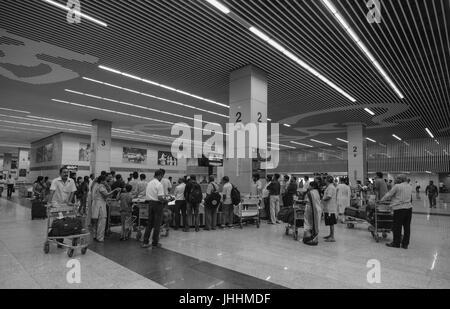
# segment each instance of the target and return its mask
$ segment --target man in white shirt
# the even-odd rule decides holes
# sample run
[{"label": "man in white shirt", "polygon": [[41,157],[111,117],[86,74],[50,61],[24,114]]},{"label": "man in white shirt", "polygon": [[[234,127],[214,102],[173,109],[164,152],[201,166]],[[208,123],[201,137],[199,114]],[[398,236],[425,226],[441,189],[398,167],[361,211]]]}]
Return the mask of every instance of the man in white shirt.
[{"label": "man in white shirt", "polygon": [[224,222],[223,222],[228,228],[232,228],[233,227],[234,219],[234,208],[231,197],[232,185],[229,181],[229,177],[228,176],[224,176],[222,180],[223,186],[222,197],[223,195],[223,210]]},{"label": "man in white shirt", "polygon": [[162,185],[163,185],[164,193],[165,195],[169,195],[170,192],[172,188],[172,185],[169,179],[165,178],[164,178],[166,171],[163,169],[161,169],[162,173],[163,173],[163,177],[161,181]]},{"label": "man in white shirt", "polygon": [[337,205],[337,201],[336,188],[334,185],[334,180],[332,176],[327,176],[326,179],[327,188],[326,189],[322,200],[323,206],[323,210],[325,214],[325,224],[330,227],[330,235],[325,237],[324,236],[325,242],[335,242],[334,233],[334,227],[337,223],[337,211],[338,213]]},{"label": "man in white shirt", "polygon": [[9,175],[6,181],[7,189],[7,198],[10,199],[11,199],[13,191],[14,191],[15,184],[15,180],[12,177],[12,175]]},{"label": "man in white shirt", "polygon": [[[142,248],[147,248],[151,247],[156,248],[161,247],[159,240],[160,228],[162,223],[162,219],[164,204],[166,202],[165,197],[163,185],[161,184],[161,180],[163,177],[163,171],[158,169],[155,173],[153,180],[148,183],[146,190],[146,198],[149,202],[149,207],[148,222],[147,226],[145,230],[144,239],[143,243]],[[150,246],[149,239],[153,229],[152,243]]]},{"label": "man in white shirt", "polygon": [[75,183],[73,179],[69,178],[69,170],[65,167],[60,168],[60,177],[53,180],[51,185],[50,190],[51,191],[49,200],[52,205],[56,206],[67,205],[72,201],[74,194],[77,190]]},{"label": "man in white shirt", "polygon": [[187,214],[186,201],[184,195],[186,185],[183,178],[180,178],[174,192],[175,196],[175,205],[174,209],[175,225],[175,231],[176,229],[177,231],[180,226],[180,211],[183,218],[183,222],[184,226],[183,230],[186,231],[187,221]]}]

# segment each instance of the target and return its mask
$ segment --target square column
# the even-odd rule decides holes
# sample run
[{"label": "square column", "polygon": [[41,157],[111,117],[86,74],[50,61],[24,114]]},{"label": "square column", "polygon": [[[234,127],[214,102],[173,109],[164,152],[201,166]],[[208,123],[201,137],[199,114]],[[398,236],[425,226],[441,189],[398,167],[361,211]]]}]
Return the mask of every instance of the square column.
[{"label": "square column", "polygon": [[347,127],[348,153],[348,174],[350,183],[352,187],[356,186],[357,180],[360,180],[364,184],[365,180],[367,177],[367,147],[366,132],[366,128],[364,124],[349,124]]},{"label": "square column", "polygon": [[[231,73],[230,78],[230,124],[241,124],[245,126],[250,123],[258,124],[259,123],[267,123],[267,116],[268,112],[267,103],[268,92],[267,79],[267,74],[259,68],[249,65]],[[224,162],[224,174],[230,178],[230,182],[237,186],[242,194],[251,193],[252,176],[253,169],[251,153],[248,153],[248,147],[251,142],[247,136],[245,139],[245,145],[237,142],[237,135],[234,139],[235,145],[231,148],[235,150],[235,155],[233,159],[226,159]],[[236,158],[239,150],[244,150],[246,154],[244,158]],[[256,155],[256,149],[253,150]]]},{"label": "square column", "polygon": [[9,175],[11,170],[12,160],[12,154],[10,153],[4,153],[3,158],[3,172],[8,174]]},{"label": "square column", "polygon": [[90,163],[90,171],[97,176],[103,171],[110,172],[111,162],[111,139],[112,123],[108,121],[98,120],[94,120],[92,123],[91,148]]}]

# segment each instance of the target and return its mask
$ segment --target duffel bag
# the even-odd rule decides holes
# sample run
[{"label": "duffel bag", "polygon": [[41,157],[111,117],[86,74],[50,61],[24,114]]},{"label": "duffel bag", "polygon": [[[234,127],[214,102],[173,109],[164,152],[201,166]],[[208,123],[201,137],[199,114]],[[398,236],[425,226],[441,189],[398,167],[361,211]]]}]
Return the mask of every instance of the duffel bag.
[{"label": "duffel bag", "polygon": [[82,233],[82,221],[78,218],[65,218],[61,219],[57,219],[53,221],[49,235],[51,237],[68,236],[77,235]]}]

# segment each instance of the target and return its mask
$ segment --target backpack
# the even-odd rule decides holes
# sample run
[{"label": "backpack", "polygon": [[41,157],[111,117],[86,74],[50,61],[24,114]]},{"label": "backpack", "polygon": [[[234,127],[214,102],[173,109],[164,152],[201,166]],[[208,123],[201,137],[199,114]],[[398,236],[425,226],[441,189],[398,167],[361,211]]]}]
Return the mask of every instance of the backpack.
[{"label": "backpack", "polygon": [[218,206],[221,200],[221,196],[218,192],[216,186],[216,184],[212,183],[214,191],[211,192],[205,199],[205,206],[215,207]]},{"label": "backpack", "polygon": [[232,184],[231,196],[232,204],[235,205],[239,205],[241,202],[241,196],[239,190],[233,185]]},{"label": "backpack", "polygon": [[200,185],[197,183],[193,183],[193,185],[189,194],[189,198],[188,201],[192,204],[199,204],[201,203],[203,198],[203,194]]}]

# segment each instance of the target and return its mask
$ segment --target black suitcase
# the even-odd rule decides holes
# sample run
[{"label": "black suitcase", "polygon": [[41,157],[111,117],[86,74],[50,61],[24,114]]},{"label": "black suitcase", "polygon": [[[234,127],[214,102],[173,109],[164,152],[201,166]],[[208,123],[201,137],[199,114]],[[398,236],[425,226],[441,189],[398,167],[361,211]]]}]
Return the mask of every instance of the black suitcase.
[{"label": "black suitcase", "polygon": [[43,201],[39,199],[36,199],[32,201],[31,216],[31,218],[32,220],[37,219],[46,219],[47,217],[47,209]]}]

